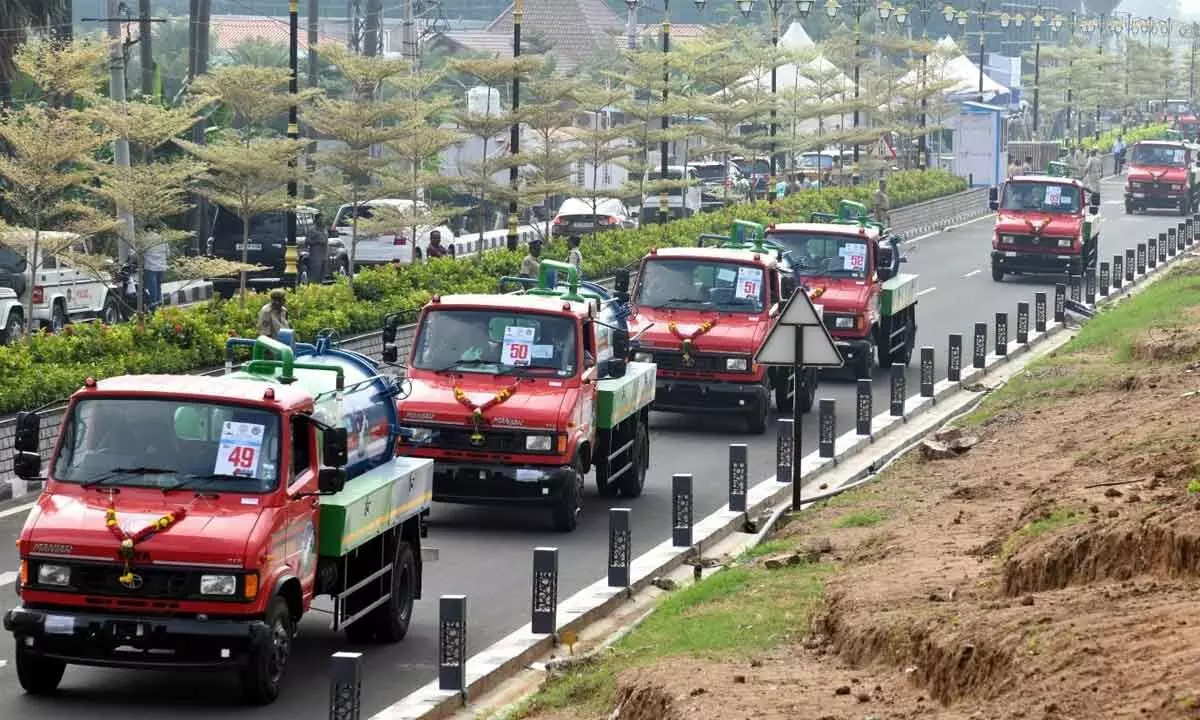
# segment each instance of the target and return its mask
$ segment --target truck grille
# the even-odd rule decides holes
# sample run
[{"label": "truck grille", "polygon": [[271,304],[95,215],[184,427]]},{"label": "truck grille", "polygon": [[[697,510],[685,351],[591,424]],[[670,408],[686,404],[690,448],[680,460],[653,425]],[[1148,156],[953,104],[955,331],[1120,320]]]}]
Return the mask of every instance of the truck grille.
[{"label": "truck grille", "polygon": [[1002,244],[1006,246],[1012,246],[1033,248],[1040,250],[1069,250],[1069,248],[1059,248],[1058,243],[1060,238],[1056,237],[1029,235],[1011,235],[1006,233],[1002,235],[1003,239]]},{"label": "truck grille", "polygon": [[65,565],[71,570],[70,587],[40,585],[33,581],[32,586],[40,590],[50,590],[97,596],[129,598],[173,600],[202,599],[213,601],[241,600],[241,596],[200,596],[200,575],[225,574],[242,575],[239,571],[232,569],[171,569],[135,566],[132,570],[140,583],[130,589],[121,584],[117,579],[123,572],[123,566],[115,563],[66,563],[55,561],[33,561],[29,572],[32,578],[36,578],[38,564]]},{"label": "truck grille", "polygon": [[684,362],[682,352],[661,351],[657,350],[652,352],[654,362],[658,370],[696,372],[726,372],[726,360],[728,356],[692,354],[691,359],[693,364],[689,366]]},{"label": "truck grille", "polygon": [[[435,428],[434,436],[428,445],[437,449],[483,452],[540,454],[539,453],[555,454],[557,437],[552,433],[543,432],[517,431],[491,428],[485,425],[480,432],[483,437],[482,444],[475,444],[470,437],[474,434],[473,428]],[[531,451],[525,449],[525,438],[531,435],[551,435],[551,451]]]}]

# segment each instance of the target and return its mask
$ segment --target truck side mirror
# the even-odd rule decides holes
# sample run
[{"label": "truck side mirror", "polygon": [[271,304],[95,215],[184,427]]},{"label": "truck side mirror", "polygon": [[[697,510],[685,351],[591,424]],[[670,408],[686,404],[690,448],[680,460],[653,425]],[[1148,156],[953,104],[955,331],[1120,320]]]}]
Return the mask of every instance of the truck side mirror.
[{"label": "truck side mirror", "polygon": [[627,362],[624,358],[614,357],[608,360],[606,365],[605,372],[606,377],[613,379],[618,379],[625,376],[627,368]]},{"label": "truck side mirror", "polygon": [[619,295],[627,295],[630,288],[630,271],[626,268],[620,268],[614,271],[614,292]]},{"label": "truck side mirror", "polygon": [[1096,214],[1098,212],[1100,205],[1100,194],[1097,190],[1097,192],[1090,193],[1089,204],[1092,214]]},{"label": "truck side mirror", "polygon": [[41,470],[41,457],[37,452],[17,451],[14,457],[13,471],[16,476],[24,480],[32,480],[40,478]]},{"label": "truck side mirror", "polygon": [[625,330],[614,330],[612,336],[612,340],[613,358],[624,360],[628,358],[630,354],[629,332]]},{"label": "truck side mirror", "polygon": [[348,434],[346,428],[331,428],[323,432],[322,455],[324,465],[336,468],[344,467],[348,461]]},{"label": "truck side mirror", "polygon": [[794,278],[789,274],[784,274],[780,276],[781,295],[785,300],[791,298],[797,290],[797,284]]},{"label": "truck side mirror", "polygon": [[17,414],[14,442],[14,449],[19,452],[25,452],[38,453],[40,444],[40,415],[33,411],[24,411]]},{"label": "truck side mirror", "polygon": [[382,333],[382,337],[383,347],[381,355],[384,362],[391,363],[397,362],[398,358],[398,350],[395,344],[399,322],[398,316],[394,314],[385,317]]},{"label": "truck side mirror", "polygon": [[322,468],[318,474],[318,493],[324,495],[330,495],[339,493],[345,487],[346,479],[346,474],[344,470],[340,468]]},{"label": "truck side mirror", "polygon": [[999,206],[999,191],[997,187],[991,187],[989,190],[989,208],[993,211],[998,210]]}]

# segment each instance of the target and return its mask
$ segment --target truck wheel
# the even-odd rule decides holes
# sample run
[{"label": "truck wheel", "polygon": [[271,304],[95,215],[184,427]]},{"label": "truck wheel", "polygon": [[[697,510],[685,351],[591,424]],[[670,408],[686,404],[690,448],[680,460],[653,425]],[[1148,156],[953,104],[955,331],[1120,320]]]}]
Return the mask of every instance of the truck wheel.
[{"label": "truck wheel", "polygon": [[[792,410],[794,395],[799,392],[799,388],[793,390],[794,382],[794,378],[790,372],[780,372],[775,374],[773,385],[774,397],[776,409],[782,414],[790,413]],[[793,397],[789,397],[789,391],[793,391]]]},{"label": "truck wheel", "polygon": [[804,371],[807,375],[806,382],[803,383],[803,392],[799,392],[798,399],[800,403],[799,409],[801,414],[805,414],[811,411],[815,403],[819,374],[819,370],[810,368]]},{"label": "truck wheel", "polygon": [[1003,282],[1005,274],[999,262],[993,261],[991,265],[991,274],[993,282]]},{"label": "truck wheel", "polygon": [[287,603],[282,597],[274,597],[268,608],[264,620],[268,628],[268,635],[251,652],[250,660],[241,676],[243,695],[248,703],[256,705],[267,705],[276,700],[280,693],[283,674],[290,656],[293,636],[293,625]]},{"label": "truck wheel", "polygon": [[765,400],[756,409],[746,416],[747,429],[749,433],[757,435],[764,434],[767,429],[769,414],[769,400]]},{"label": "truck wheel", "polygon": [[639,421],[637,427],[633,449],[632,468],[619,481],[621,496],[627,498],[638,498],[642,493],[644,488],[646,472],[649,462],[649,447],[648,432],[644,421]]},{"label": "truck wheel", "polygon": [[871,346],[866,349],[852,368],[856,379],[871,379],[873,376],[877,351],[873,340]]},{"label": "truck wheel", "polygon": [[15,342],[20,340],[23,335],[24,329],[24,322],[22,310],[14,309],[10,310],[4,330],[0,331],[0,345],[11,345]]},{"label": "truck wheel", "polygon": [[57,690],[65,671],[66,664],[61,661],[37,656],[23,646],[20,638],[16,638],[15,661],[18,680],[24,691],[32,695],[47,695],[53,693]]},{"label": "truck wheel", "polygon": [[578,518],[582,511],[584,490],[584,477],[580,460],[577,455],[572,464],[574,478],[568,478],[562,490],[561,497],[557,500],[552,508],[552,518],[554,529],[560,532],[571,532],[575,530],[578,524]]},{"label": "truck wheel", "polygon": [[398,643],[407,635],[413,613],[414,599],[416,584],[416,567],[413,549],[409,543],[400,541],[396,547],[392,570],[391,596],[388,602],[382,605],[361,621],[374,626],[376,640],[385,643]]},{"label": "truck wheel", "polygon": [[1124,210],[1125,208],[1125,214],[1130,215],[1134,212],[1133,206],[1129,203],[1125,203]]},{"label": "truck wheel", "polygon": [[104,324],[110,325],[114,325],[122,321],[122,315],[116,299],[111,295],[107,295],[101,313],[101,319]]}]

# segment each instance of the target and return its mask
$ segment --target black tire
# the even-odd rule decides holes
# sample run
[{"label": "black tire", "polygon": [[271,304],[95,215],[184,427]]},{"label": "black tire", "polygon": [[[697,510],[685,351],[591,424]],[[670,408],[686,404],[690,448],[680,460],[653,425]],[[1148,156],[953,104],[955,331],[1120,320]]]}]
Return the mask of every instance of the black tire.
[{"label": "black tire", "polygon": [[1005,273],[1001,265],[994,260],[991,265],[991,274],[993,282],[1002,282],[1004,279]]},{"label": "black tire", "polygon": [[15,661],[18,680],[23,690],[27,693],[33,695],[51,695],[58,689],[65,671],[66,663],[61,661],[37,656],[23,646],[21,638],[16,638]]},{"label": "black tire", "polygon": [[775,406],[779,413],[784,414],[791,412],[795,393],[793,393],[793,397],[789,397],[789,392],[792,391],[793,381],[792,374],[788,371],[781,371],[776,374],[774,378],[773,387]]},{"label": "black tire", "polygon": [[15,308],[10,310],[4,330],[0,332],[0,345],[11,345],[18,341],[22,338],[24,331],[24,319],[23,312],[19,309]]},{"label": "black tire", "polygon": [[800,405],[799,409],[802,415],[808,413],[815,407],[816,397],[816,391],[818,382],[819,372],[815,369],[808,369],[803,371],[807,376],[808,382],[804,383],[805,388],[804,392],[799,394]]},{"label": "black tire", "polygon": [[757,409],[747,414],[746,419],[747,429],[750,434],[759,435],[766,433],[769,417],[770,403],[769,397],[758,405]]},{"label": "black tire", "polygon": [[852,367],[853,372],[856,379],[872,379],[877,352],[874,341],[872,340],[872,347],[862,354],[859,359]]},{"label": "black tire", "polygon": [[1125,214],[1129,215],[1133,214],[1134,210],[1133,206],[1131,205],[1132,204],[1126,203],[1124,207],[1125,211]]},{"label": "black tire", "polygon": [[410,627],[415,599],[415,590],[417,581],[415,555],[411,546],[406,542],[401,541],[396,546],[393,562],[391,596],[388,601],[354,624],[346,628],[347,637],[353,642],[363,642],[373,640],[383,643],[397,643],[404,639]]},{"label": "black tire", "polygon": [[552,507],[552,522],[555,530],[561,532],[572,532],[577,528],[579,515],[583,512],[584,476],[580,459],[576,456],[572,462],[573,478],[568,478],[565,483],[560,496]]},{"label": "black tire", "polygon": [[50,325],[51,332],[56,333],[60,333],[65,327],[67,323],[67,319],[65,309],[62,303],[55,303],[53,307]]},{"label": "black tire", "polygon": [[275,701],[280,693],[283,675],[291,653],[294,634],[293,621],[286,601],[281,597],[274,597],[268,607],[264,620],[269,630],[265,640],[252,650],[249,662],[240,676],[244,698],[250,705],[268,705]]},{"label": "black tire", "polygon": [[636,498],[640,496],[644,489],[646,473],[649,463],[649,445],[648,432],[644,419],[640,419],[635,432],[635,443],[633,447],[633,468],[619,479],[619,491],[621,496],[625,498]]},{"label": "black tire", "polygon": [[122,321],[122,315],[120,307],[116,299],[111,295],[107,295],[102,308],[100,318],[103,323],[110,325],[114,325]]}]

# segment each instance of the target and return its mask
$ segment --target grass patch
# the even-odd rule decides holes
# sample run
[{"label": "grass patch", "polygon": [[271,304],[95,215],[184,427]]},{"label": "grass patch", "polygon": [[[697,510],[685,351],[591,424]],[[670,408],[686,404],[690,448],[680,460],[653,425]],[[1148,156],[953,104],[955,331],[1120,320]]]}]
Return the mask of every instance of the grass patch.
[{"label": "grass patch", "polygon": [[1028,523],[1010,536],[1002,546],[1000,557],[1002,561],[1008,558],[1023,544],[1031,540],[1054,531],[1081,523],[1086,519],[1086,513],[1078,509],[1058,509],[1043,517]]},{"label": "grass patch", "polygon": [[774,554],[786,552],[792,550],[795,546],[795,538],[784,538],[764,541],[743,551],[739,557],[739,561],[749,560]]},{"label": "grass patch", "polygon": [[833,527],[838,529],[870,527],[886,520],[886,514],[878,510],[870,509],[841,516],[832,523]]},{"label": "grass patch", "polygon": [[[626,669],[643,666],[665,657],[696,656],[718,660],[737,658],[799,639],[810,627],[810,613],[823,597],[824,581],[833,571],[832,565],[803,563],[770,571],[755,566],[738,565],[705,578],[701,582],[664,597],[653,614],[598,663],[553,680],[509,716],[513,720],[541,711],[568,708],[585,712],[608,712],[615,697],[618,676]],[[773,543],[765,543],[758,548],[768,548]]]}]

